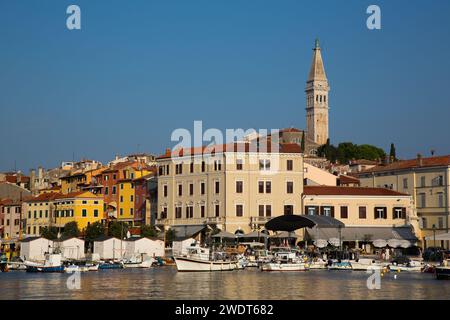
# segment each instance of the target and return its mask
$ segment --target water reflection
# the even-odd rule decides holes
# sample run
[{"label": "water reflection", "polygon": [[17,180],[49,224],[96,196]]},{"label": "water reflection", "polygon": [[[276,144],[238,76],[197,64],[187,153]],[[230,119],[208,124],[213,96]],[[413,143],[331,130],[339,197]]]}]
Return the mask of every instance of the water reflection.
[{"label": "water reflection", "polygon": [[391,272],[382,278],[380,290],[369,290],[366,285],[368,274],[362,272],[340,271],[321,271],[317,270],[306,272],[264,273],[255,269],[228,272],[206,273],[178,273],[175,268],[168,268],[111,270],[85,273],[81,273],[81,290],[69,290],[66,285],[69,274],[33,274],[21,272],[0,273],[0,299],[100,299],[217,299],[221,300],[234,299],[264,300],[269,299],[293,300],[307,299],[450,299],[450,281],[437,281],[429,274],[399,273],[396,280]]}]

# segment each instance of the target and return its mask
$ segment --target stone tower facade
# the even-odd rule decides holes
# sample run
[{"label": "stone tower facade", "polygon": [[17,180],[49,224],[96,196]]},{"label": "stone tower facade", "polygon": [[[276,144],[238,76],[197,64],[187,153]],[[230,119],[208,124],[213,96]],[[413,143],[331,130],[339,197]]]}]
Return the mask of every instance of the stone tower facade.
[{"label": "stone tower facade", "polygon": [[312,63],[307,82],[306,83],[306,107],[307,139],[321,146],[326,143],[329,136],[329,124],[328,115],[329,111],[328,102],[328,93],[330,89],[325,72],[319,42],[317,39],[315,44]]}]

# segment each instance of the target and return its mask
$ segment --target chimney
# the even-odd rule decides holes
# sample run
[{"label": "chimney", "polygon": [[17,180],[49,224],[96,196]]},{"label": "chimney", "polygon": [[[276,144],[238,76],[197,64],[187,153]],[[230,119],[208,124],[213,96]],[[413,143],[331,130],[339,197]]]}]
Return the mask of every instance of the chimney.
[{"label": "chimney", "polygon": [[166,148],[165,153],[166,156],[170,156],[171,154],[171,149],[170,148]]},{"label": "chimney", "polygon": [[419,168],[420,167],[423,165],[423,161],[422,156],[419,152],[417,155],[417,160]]}]

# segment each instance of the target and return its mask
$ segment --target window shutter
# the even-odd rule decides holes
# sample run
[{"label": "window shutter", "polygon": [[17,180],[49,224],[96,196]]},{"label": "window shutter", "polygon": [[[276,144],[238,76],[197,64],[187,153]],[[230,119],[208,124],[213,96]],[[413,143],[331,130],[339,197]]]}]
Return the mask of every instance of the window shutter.
[{"label": "window shutter", "polygon": [[331,217],[334,217],[335,216],[334,211],[334,206],[332,206],[331,209]]}]

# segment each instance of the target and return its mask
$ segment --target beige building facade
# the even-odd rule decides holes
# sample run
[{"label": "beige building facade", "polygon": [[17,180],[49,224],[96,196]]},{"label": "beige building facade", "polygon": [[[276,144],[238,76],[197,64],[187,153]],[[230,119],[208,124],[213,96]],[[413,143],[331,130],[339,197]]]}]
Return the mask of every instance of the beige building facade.
[{"label": "beige building facade", "polygon": [[194,148],[180,156],[174,156],[169,153],[158,158],[158,213],[155,225],[166,228],[188,226],[210,226],[234,233],[239,230],[246,233],[263,228],[264,224],[273,217],[285,214],[299,214],[301,210],[301,195],[303,191],[303,159],[300,148],[297,144],[282,144],[279,151],[251,152],[250,143],[234,144],[234,149],[230,150],[226,145],[221,147],[217,146],[213,152],[207,151],[203,148]]},{"label": "beige building facade", "polygon": [[397,162],[384,166],[378,166],[362,172],[359,175],[361,186],[372,187],[383,187],[408,194],[412,196],[417,212],[421,232],[420,237],[424,247],[433,246],[440,246],[448,248],[448,242],[442,241],[432,242],[434,241],[426,241],[424,237],[433,236],[433,233],[439,234],[448,232],[450,207],[450,186],[449,182],[450,172],[450,155],[445,156],[426,158],[419,157],[416,159],[406,160]]},{"label": "beige building facade", "polygon": [[25,201],[23,205],[24,209],[24,214],[26,218],[25,232],[27,236],[37,236],[41,235],[41,232],[44,227],[50,227],[52,224],[54,213],[55,208],[54,201],[61,194],[55,193],[45,193],[38,196]]}]

